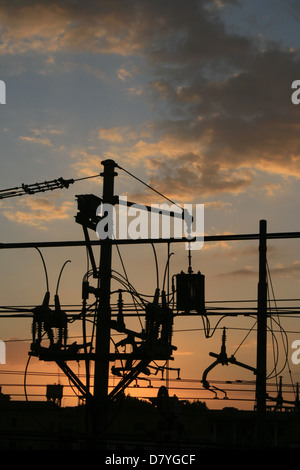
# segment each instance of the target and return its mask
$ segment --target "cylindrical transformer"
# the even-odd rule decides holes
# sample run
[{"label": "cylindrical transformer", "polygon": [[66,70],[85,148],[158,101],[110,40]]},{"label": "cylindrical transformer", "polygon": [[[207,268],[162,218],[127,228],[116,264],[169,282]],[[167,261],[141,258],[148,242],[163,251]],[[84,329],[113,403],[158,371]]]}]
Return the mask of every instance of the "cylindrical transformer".
[{"label": "cylindrical transformer", "polygon": [[178,311],[183,311],[187,313],[194,311],[200,314],[205,314],[205,276],[198,271],[198,273],[186,273],[182,272],[176,275],[176,306]]}]

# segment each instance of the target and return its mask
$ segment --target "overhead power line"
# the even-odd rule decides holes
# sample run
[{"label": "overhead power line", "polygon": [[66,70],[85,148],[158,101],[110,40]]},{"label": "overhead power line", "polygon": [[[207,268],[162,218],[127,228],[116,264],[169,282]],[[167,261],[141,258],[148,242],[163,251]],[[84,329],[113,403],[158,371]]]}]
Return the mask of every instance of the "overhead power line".
[{"label": "overhead power line", "polygon": [[57,179],[46,181],[39,183],[27,184],[23,184],[20,186],[7,189],[0,190],[0,199],[15,197],[26,195],[31,195],[42,192],[48,191],[52,191],[58,189],[69,188],[70,185],[75,183],[75,182],[100,176],[99,174],[75,179],[65,179],[61,177]]}]

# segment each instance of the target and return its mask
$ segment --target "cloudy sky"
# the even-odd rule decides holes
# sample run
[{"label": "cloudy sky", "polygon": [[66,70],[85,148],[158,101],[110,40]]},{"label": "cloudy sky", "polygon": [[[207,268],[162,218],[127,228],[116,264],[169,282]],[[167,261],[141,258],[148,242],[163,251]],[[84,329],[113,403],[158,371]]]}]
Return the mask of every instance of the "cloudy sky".
[{"label": "cloudy sky", "polygon": [[[143,1],[127,0],[22,2],[0,0],[0,79],[6,83],[6,104],[0,107],[1,174],[0,181],[2,189],[60,178],[79,178],[99,174],[102,169],[101,161],[111,159],[177,203],[202,203],[205,208],[205,233],[212,235],[222,233],[257,233],[260,219],[267,219],[269,232],[298,231],[300,160],[299,106],[292,103],[292,83],[300,78],[299,34],[300,8],[296,0],[162,0]],[[0,200],[1,242],[64,240],[82,239],[81,228],[73,222],[77,211],[75,194],[87,193],[101,195],[102,182],[101,177],[76,183],[67,190]],[[206,274],[207,300],[255,299],[257,286],[257,243],[210,243],[194,255],[194,268]],[[33,250],[1,250],[1,305],[34,305],[42,300],[44,289],[43,271],[38,254]],[[298,242],[279,242],[270,242],[268,259],[277,298],[298,298],[300,261]],[[72,260],[61,286],[64,303],[80,302],[80,285],[86,262],[84,250],[58,250],[44,252],[53,289],[61,266],[68,257]],[[199,330],[190,336],[180,335],[177,364],[187,368],[186,377],[201,378],[202,369],[209,365],[208,349],[220,350],[220,332],[209,342]],[[144,248],[138,253],[129,249],[123,253],[133,281],[152,294],[155,282],[151,249]],[[116,192],[138,202],[161,203],[158,195],[121,171],[116,182]],[[254,323],[254,319],[229,319],[228,347],[233,351]],[[2,339],[30,337],[30,321],[2,319]],[[172,267],[174,273],[187,268],[186,251],[177,247]],[[245,346],[244,360],[253,363],[255,359],[255,336]],[[141,276],[140,257],[152,267]],[[201,329],[202,323],[198,318],[190,327]],[[165,262],[165,252],[160,248],[162,270]],[[10,367],[17,367],[15,348],[12,361]],[[294,366],[295,381],[300,373]]]}]

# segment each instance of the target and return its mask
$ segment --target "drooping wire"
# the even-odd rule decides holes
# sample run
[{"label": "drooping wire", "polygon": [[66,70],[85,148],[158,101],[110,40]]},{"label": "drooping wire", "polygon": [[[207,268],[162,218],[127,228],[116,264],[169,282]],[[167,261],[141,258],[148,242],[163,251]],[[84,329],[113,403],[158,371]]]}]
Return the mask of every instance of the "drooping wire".
[{"label": "drooping wire", "polygon": [[46,283],[46,287],[48,293],[49,291],[49,286],[48,275],[45,261],[43,256],[39,248],[37,247],[34,248],[39,252],[43,265],[45,274]]},{"label": "drooping wire", "polygon": [[[278,314],[278,310],[274,289],[269,266],[267,261],[267,272],[270,283],[271,290],[277,314],[278,320],[274,320],[280,328],[283,346],[285,351],[285,361],[284,365],[279,373],[277,373],[277,376],[283,371],[286,366],[288,367],[288,370],[291,382],[294,388],[294,386],[288,355],[288,336],[284,330],[284,329],[281,324],[279,315]],[[286,343],[284,342],[283,337],[283,333],[286,341]]]},{"label": "drooping wire", "polygon": [[56,292],[56,296],[58,293],[59,285],[62,273],[67,263],[71,262],[71,260],[67,260],[67,262],[66,260],[62,267],[58,278]]},{"label": "drooping wire", "polygon": [[151,243],[151,244],[153,251],[155,260],[156,270],[157,287],[158,290],[159,288],[159,271],[157,255],[155,247],[153,243]]},{"label": "drooping wire", "polygon": [[[125,278],[129,286],[129,280],[125,266],[122,258],[120,250],[118,244],[116,246],[119,257],[124,273]],[[142,323],[139,313],[138,315],[138,310],[137,308],[135,296],[132,293],[132,299],[136,309],[137,314],[141,327],[143,327],[142,324]]]},{"label": "drooping wire", "polygon": [[166,264],[164,272],[163,283],[162,289],[165,290],[165,283],[167,275],[168,269],[169,269],[170,259],[173,254],[174,256],[174,253],[173,252],[168,254],[168,258]]},{"label": "drooping wire", "polygon": [[[273,328],[268,326],[267,328],[269,332],[270,332],[272,336],[273,348],[273,356],[274,364],[273,368],[269,373],[266,378],[269,380],[274,378],[276,381],[278,387],[277,377],[284,371],[284,370],[286,366],[287,355],[284,362],[280,370],[276,369],[278,368],[279,356],[279,344]],[[281,333],[285,333],[281,325],[276,320],[272,318],[271,323],[273,322],[277,324],[279,327],[279,332]],[[275,346],[276,348],[276,353],[275,350]]]},{"label": "drooping wire", "polygon": [[[275,371],[274,377],[276,382],[277,388],[278,390],[278,380],[277,380],[279,373],[278,375],[277,369],[279,358],[279,351],[278,342],[276,337],[274,333],[274,329],[272,325],[274,321],[273,317],[271,316],[270,315],[270,319],[271,329],[270,327],[271,333],[272,342],[273,360],[274,364],[273,368],[268,375],[267,378],[272,377],[272,375]],[[268,296],[269,308],[271,312],[271,302],[269,288],[269,283],[267,288],[268,292]],[[275,350],[275,344],[273,343],[276,343],[276,353]]]}]

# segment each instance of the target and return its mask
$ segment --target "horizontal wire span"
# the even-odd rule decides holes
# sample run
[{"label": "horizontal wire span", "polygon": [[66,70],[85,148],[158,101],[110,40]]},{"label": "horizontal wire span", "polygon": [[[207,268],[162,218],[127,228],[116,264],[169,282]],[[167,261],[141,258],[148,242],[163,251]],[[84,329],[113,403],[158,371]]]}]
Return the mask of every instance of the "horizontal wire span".
[{"label": "horizontal wire span", "polygon": [[[210,380],[210,384],[215,385],[225,385],[248,386],[255,385],[255,381],[247,380],[241,380],[237,381],[231,380]],[[55,377],[60,380],[63,378],[67,380],[67,377],[56,372],[32,372],[28,371],[26,376],[39,377]],[[169,377],[167,382],[184,383],[190,383],[199,384],[203,381],[200,379],[180,378],[180,379]],[[1,371],[0,369],[0,374],[17,375],[24,375],[24,371]],[[164,378],[153,377],[150,379],[146,378],[146,380],[150,380],[152,382],[164,382],[168,379]],[[273,387],[277,388],[278,384],[274,382],[267,382],[268,387]],[[294,385],[287,383],[283,383],[281,387],[288,388],[292,388]],[[85,377],[85,374],[77,374],[78,378]],[[113,376],[109,376],[110,380],[113,380],[117,377]],[[143,381],[144,378],[138,378],[137,380]],[[0,386],[9,386],[6,384],[0,384]],[[93,373],[89,376],[93,379]],[[174,389],[178,387],[170,387]]]}]

